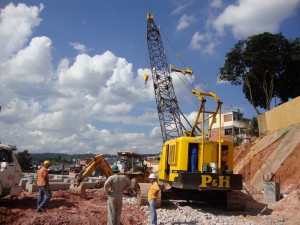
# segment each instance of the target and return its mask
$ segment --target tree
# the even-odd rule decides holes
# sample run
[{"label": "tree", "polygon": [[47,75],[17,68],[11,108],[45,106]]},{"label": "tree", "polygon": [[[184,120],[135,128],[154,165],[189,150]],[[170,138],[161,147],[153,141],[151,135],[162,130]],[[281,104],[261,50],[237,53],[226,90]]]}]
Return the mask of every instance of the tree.
[{"label": "tree", "polygon": [[18,152],[17,157],[17,159],[22,169],[22,171],[28,171],[32,170],[32,158],[31,158],[29,153],[28,150],[23,150],[22,152]]},{"label": "tree", "polygon": [[[285,88],[288,83],[296,80],[298,85],[299,85],[299,63],[299,40],[291,41],[286,39],[281,33],[277,34],[265,33],[251,36],[246,40],[239,40],[232,50],[226,54],[226,58],[224,67],[220,68],[220,74],[219,79],[231,82],[232,85],[242,85],[242,89],[245,96],[258,114],[259,114],[258,107],[269,110],[272,98],[278,97],[283,101],[287,98],[283,95],[295,96],[295,94],[286,94],[290,92]],[[284,79],[289,76],[292,78],[288,80]]]},{"label": "tree", "polygon": [[300,83],[300,38],[296,38],[295,40],[291,41],[291,43],[289,51],[289,56],[291,57],[287,57],[287,68],[285,72],[279,79],[278,85],[277,94],[281,101],[283,103],[294,97],[300,96],[300,87],[299,89]]}]

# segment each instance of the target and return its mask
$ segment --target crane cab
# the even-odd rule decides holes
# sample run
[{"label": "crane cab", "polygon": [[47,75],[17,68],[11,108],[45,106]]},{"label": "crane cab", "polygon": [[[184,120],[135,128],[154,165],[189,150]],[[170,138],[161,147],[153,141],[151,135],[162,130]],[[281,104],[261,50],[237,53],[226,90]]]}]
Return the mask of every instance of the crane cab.
[{"label": "crane cab", "polygon": [[167,141],[163,146],[160,160],[158,176],[161,181],[170,184],[170,186],[183,189],[188,189],[211,190],[215,189],[234,190],[241,190],[242,181],[242,176],[238,174],[233,174],[233,145],[231,141],[223,140],[221,142],[221,147],[219,147],[219,142],[204,140],[199,140],[195,137],[187,137],[183,136]]}]

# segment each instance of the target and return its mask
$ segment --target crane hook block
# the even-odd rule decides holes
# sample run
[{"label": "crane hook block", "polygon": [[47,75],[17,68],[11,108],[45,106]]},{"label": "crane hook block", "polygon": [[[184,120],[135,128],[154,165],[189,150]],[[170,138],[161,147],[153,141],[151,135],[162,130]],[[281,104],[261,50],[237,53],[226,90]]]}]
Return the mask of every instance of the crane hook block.
[{"label": "crane hook block", "polygon": [[148,77],[150,77],[146,74],[144,74],[144,83],[146,84],[148,80]]}]

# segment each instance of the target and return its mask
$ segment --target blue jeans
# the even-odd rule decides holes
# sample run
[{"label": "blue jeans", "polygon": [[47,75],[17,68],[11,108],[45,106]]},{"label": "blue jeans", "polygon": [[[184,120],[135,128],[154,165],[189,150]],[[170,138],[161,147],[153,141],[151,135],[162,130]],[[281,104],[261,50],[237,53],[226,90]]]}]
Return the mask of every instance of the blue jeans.
[{"label": "blue jeans", "polygon": [[38,191],[38,195],[37,208],[43,208],[47,205],[50,200],[52,196],[52,194],[49,187],[47,186],[40,186]]},{"label": "blue jeans", "polygon": [[150,209],[151,223],[152,225],[156,225],[157,224],[157,220],[156,207],[156,199],[151,199],[149,202]]}]

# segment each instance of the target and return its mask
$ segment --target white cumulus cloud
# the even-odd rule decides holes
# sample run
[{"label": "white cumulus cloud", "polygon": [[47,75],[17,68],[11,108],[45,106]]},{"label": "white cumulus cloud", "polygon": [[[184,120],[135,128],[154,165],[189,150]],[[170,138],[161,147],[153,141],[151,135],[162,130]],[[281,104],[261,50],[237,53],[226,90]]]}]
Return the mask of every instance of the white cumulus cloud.
[{"label": "white cumulus cloud", "polygon": [[78,42],[70,42],[69,44],[76,50],[80,53],[86,53],[87,51],[87,49],[85,45]]},{"label": "white cumulus cloud", "polygon": [[[160,150],[153,147],[162,143],[161,137],[152,137],[151,132],[152,127],[158,124],[157,115],[154,108],[145,108],[139,105],[150,101],[154,102],[153,86],[144,84],[144,74],[150,74],[148,69],[141,68],[134,72],[131,63],[108,50],[102,53],[92,55],[86,54],[87,50],[84,44],[76,42],[70,44],[80,53],[73,59],[65,57],[58,60],[58,65],[54,66],[52,60],[54,47],[51,38],[44,36],[33,36],[34,28],[40,25],[41,20],[40,16],[43,6],[27,6],[23,4],[14,5],[12,3],[1,9],[0,32],[0,45],[2,50],[0,54],[0,101],[1,107],[0,134],[2,143],[16,144],[19,150],[27,149],[30,153],[53,152],[76,153],[92,152],[96,154],[103,153],[115,153],[120,150],[151,152],[155,153]],[[147,128],[148,132],[136,132],[137,127]]]},{"label": "white cumulus cloud", "polygon": [[193,50],[199,50],[204,54],[208,55],[212,55],[215,51],[215,49],[218,43],[218,41],[213,38],[212,39],[212,34],[207,32],[203,34],[197,31],[194,34],[189,45],[189,48]]},{"label": "white cumulus cloud", "polygon": [[42,20],[39,16],[40,13],[44,8],[42,4],[39,7],[35,6],[29,7],[24,4],[20,3],[17,5],[10,3],[0,11],[0,44],[1,48],[0,55],[0,62],[7,59],[26,43],[32,33],[34,28],[38,26]]},{"label": "white cumulus cloud", "polygon": [[192,24],[196,22],[196,19],[194,15],[189,16],[185,14],[184,15],[180,17],[178,24],[176,28],[177,31],[180,31],[184,29],[189,27]]},{"label": "white cumulus cloud", "polygon": [[280,23],[287,18],[291,16],[299,5],[300,4],[300,0],[239,0],[236,5],[231,5],[227,6],[223,12],[217,17],[213,23],[214,28],[217,30],[219,34],[224,34],[224,30],[228,27],[232,33],[235,38],[242,38],[263,32],[269,32],[273,33],[278,32]]}]

